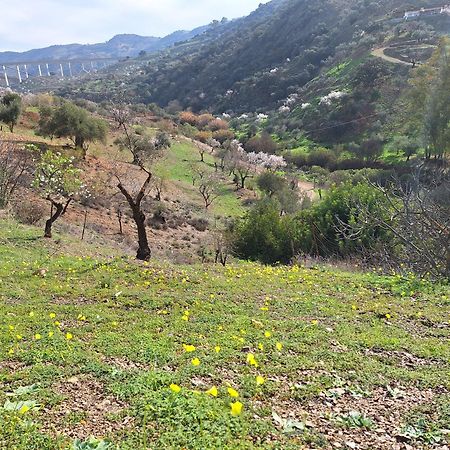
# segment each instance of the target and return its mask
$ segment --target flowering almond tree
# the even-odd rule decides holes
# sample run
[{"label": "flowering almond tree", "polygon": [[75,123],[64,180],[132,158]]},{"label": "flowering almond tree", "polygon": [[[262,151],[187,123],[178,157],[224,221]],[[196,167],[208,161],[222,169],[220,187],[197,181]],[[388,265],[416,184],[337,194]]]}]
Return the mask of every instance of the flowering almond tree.
[{"label": "flowering almond tree", "polygon": [[74,158],[64,156],[60,153],[55,153],[49,150],[42,154],[36,168],[35,177],[33,186],[39,190],[43,198],[50,202],[51,206],[51,214],[45,225],[45,231],[44,236],[48,238],[52,238],[52,227],[55,221],[66,212],[68,207],[75,197],[81,195],[86,189],[80,178],[81,170],[74,167]]}]

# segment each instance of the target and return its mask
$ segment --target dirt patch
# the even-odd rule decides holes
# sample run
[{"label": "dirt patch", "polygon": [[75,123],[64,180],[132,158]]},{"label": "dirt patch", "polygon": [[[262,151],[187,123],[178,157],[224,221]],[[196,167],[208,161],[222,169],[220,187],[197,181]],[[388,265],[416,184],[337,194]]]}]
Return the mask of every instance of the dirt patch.
[{"label": "dirt patch", "polygon": [[128,359],[124,357],[118,358],[120,357],[102,357],[101,360],[104,363],[115,367],[120,370],[129,372],[136,371],[149,370],[149,366],[143,363],[135,362]]},{"label": "dirt patch", "polygon": [[418,367],[434,366],[435,365],[445,364],[445,362],[437,359],[425,358],[414,355],[406,351],[401,351],[387,350],[381,349],[374,348],[370,349],[366,349],[365,354],[369,356],[374,356],[378,358],[384,362],[392,362],[401,367],[414,369]]},{"label": "dirt patch", "polygon": [[[379,387],[366,394],[367,396],[353,394],[344,389],[335,389],[322,393],[317,397],[303,405],[299,402],[273,402],[273,410],[284,418],[307,421],[310,431],[325,438],[328,444],[325,448],[330,449],[335,448],[365,450],[386,450],[419,449],[418,444],[401,442],[399,435],[404,425],[403,418],[407,412],[421,404],[430,403],[434,397],[443,393],[433,389],[421,390],[414,388],[407,388],[398,386],[393,396],[392,391]],[[336,417],[345,415],[352,411],[356,411],[370,418],[374,425],[370,428],[346,428],[336,423]]]},{"label": "dirt patch", "polygon": [[128,405],[105,392],[103,385],[92,377],[86,376],[81,376],[68,379],[53,386],[53,391],[64,398],[57,406],[44,409],[42,416],[45,420],[43,431],[54,435],[61,434],[68,437],[85,439],[90,436],[102,437],[132,426],[134,422],[132,418],[123,414],[124,410]]},{"label": "dirt patch", "polygon": [[6,361],[0,361],[0,371],[5,371],[11,374],[16,372],[26,367],[27,366],[23,363],[18,361],[8,360],[4,360]]},{"label": "dirt patch", "polygon": [[96,303],[92,300],[85,297],[80,297],[75,299],[68,297],[52,296],[51,301],[50,299],[50,304],[59,305],[88,305]]}]

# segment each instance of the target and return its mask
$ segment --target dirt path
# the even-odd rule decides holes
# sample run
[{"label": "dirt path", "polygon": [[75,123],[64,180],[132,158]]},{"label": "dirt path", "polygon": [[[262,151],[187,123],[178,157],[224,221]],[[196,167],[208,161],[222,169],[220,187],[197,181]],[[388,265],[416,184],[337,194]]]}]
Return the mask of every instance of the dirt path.
[{"label": "dirt path", "polygon": [[389,47],[382,47],[384,48],[379,48],[372,51],[371,54],[376,57],[378,57],[384,59],[384,60],[392,63],[405,65],[412,66],[412,63],[408,62],[395,58],[385,55],[384,50]]}]

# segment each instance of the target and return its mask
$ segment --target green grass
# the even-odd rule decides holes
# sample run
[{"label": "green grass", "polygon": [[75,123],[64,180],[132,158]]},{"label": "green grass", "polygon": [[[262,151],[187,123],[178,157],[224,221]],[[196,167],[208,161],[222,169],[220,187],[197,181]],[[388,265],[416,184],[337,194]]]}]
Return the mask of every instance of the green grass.
[{"label": "green grass", "polygon": [[[144,265],[120,256],[94,256],[98,250],[80,247],[76,240],[64,235],[51,242],[40,238],[41,230],[0,220],[0,403],[25,401],[38,403],[39,407],[20,412],[0,408],[0,448],[36,450],[70,448],[75,437],[85,440],[90,434],[110,440],[119,449],[299,449],[305,444],[330,448],[321,428],[311,425],[297,433],[286,432],[292,424],[285,417],[303,421],[315,418],[315,409],[307,406],[311,400],[319,404],[331,388],[344,388],[351,401],[350,392],[366,392],[369,399],[375,390],[401,385],[407,389],[434,390],[440,397],[425,404],[418,413],[423,420],[431,420],[438,404],[441,411],[449,409],[448,389],[450,384],[448,330],[449,287],[409,277],[354,273],[329,268],[267,267],[247,262],[226,266],[176,266],[154,262]],[[231,415],[229,386],[238,391],[243,408],[241,416]],[[421,363],[408,367],[392,352],[403,352]],[[325,426],[332,431],[342,426],[331,416]],[[271,418],[273,410],[282,418],[283,428]],[[217,398],[204,393],[214,385],[218,390]],[[417,415],[405,414],[405,423],[415,423]],[[196,350],[188,354],[182,344],[194,345]],[[177,394],[170,389],[171,383],[182,387]],[[266,380],[261,386],[255,382],[258,375]],[[253,354],[258,366],[247,363]],[[200,360],[198,367],[191,364],[193,357]],[[369,417],[377,429],[377,417]]]},{"label": "green grass", "polygon": [[[174,183],[188,198],[191,202],[201,204],[202,200],[196,186],[193,186],[192,182],[194,173],[192,166],[196,164],[204,166],[210,173],[214,173],[214,157],[208,154],[204,155],[205,164],[200,162],[200,156],[195,146],[188,142],[174,142],[166,157],[156,165],[156,173]],[[235,217],[241,215],[246,211],[236,194],[234,186],[230,178],[229,182],[224,182],[219,185],[219,196],[210,208],[210,213],[217,216],[230,217]]]}]

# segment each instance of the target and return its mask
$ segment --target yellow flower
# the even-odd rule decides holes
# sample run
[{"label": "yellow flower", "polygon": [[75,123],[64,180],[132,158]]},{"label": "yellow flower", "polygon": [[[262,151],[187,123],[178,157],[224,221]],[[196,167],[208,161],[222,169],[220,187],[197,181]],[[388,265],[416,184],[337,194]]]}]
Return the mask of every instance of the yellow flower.
[{"label": "yellow flower", "polygon": [[255,366],[253,367],[258,367],[258,364],[255,358],[254,354],[250,353],[248,353],[246,361],[251,365]]},{"label": "yellow flower", "polygon": [[49,316],[52,320],[53,319],[56,317],[56,314],[54,313],[50,313]]},{"label": "yellow flower", "polygon": [[317,320],[312,320],[311,323],[313,325],[318,325],[319,321]]},{"label": "yellow flower", "polygon": [[261,376],[259,374],[256,378],[256,381],[257,385],[263,385],[265,383],[265,379]]},{"label": "yellow flower", "polygon": [[356,310],[357,308],[357,307],[354,303],[352,306],[352,310]]},{"label": "yellow flower", "polygon": [[16,337],[17,340],[22,340],[23,337],[21,336],[23,335],[17,334]]},{"label": "yellow flower", "polygon": [[220,352],[221,348],[220,346],[215,346],[215,352],[218,353]]},{"label": "yellow flower", "polygon": [[24,414],[30,410],[30,407],[26,405],[24,405],[19,409],[19,413],[22,414]]},{"label": "yellow flower", "polygon": [[264,335],[265,335],[266,338],[270,338],[272,334],[270,331],[265,331]]},{"label": "yellow flower", "polygon": [[10,349],[8,352],[8,356],[9,354],[10,356],[14,354],[14,349]]},{"label": "yellow flower", "polygon": [[51,331],[48,333],[48,335],[50,338],[53,337],[54,333],[55,332]]},{"label": "yellow flower", "polygon": [[262,351],[264,350],[264,345],[261,343],[258,344],[258,349]]},{"label": "yellow flower", "polygon": [[71,340],[73,339],[73,335],[72,334],[68,332],[67,334],[66,332],[66,338],[67,340]]},{"label": "yellow flower", "polygon": [[281,351],[283,347],[283,344],[279,342],[277,343],[276,344],[276,349],[279,351]]},{"label": "yellow flower", "polygon": [[29,317],[34,317],[35,313],[34,315],[34,312],[30,312],[29,315]]},{"label": "yellow flower", "polygon": [[117,321],[113,321],[112,324],[113,327],[117,327],[118,326],[118,322]]},{"label": "yellow flower", "polygon": [[62,324],[58,321],[55,321],[54,324],[56,327],[60,327],[61,325]]},{"label": "yellow flower", "polygon": [[237,398],[239,397],[239,393],[234,389],[230,387],[229,386],[227,390],[229,395],[233,398]]},{"label": "yellow flower", "polygon": [[36,333],[34,337],[36,339],[34,340],[38,340],[42,339],[42,336],[38,333]]},{"label": "yellow flower", "polygon": [[218,389],[214,386],[211,388],[207,391],[206,390],[206,394],[211,396],[216,397],[218,396]]},{"label": "yellow flower", "polygon": [[194,352],[196,349],[197,348],[193,345],[191,345],[183,344],[183,347],[185,351],[189,353],[190,352]]},{"label": "yellow flower", "polygon": [[9,327],[8,327],[10,331],[13,331],[15,329],[13,325],[9,325]]},{"label": "yellow flower", "polygon": [[181,391],[181,387],[179,385],[175,384],[171,384],[170,387],[171,391],[175,393],[179,393]]},{"label": "yellow flower", "polygon": [[268,311],[269,308],[267,307],[261,307],[260,310],[263,311]]},{"label": "yellow flower", "polygon": [[81,321],[85,321],[86,319],[86,317],[85,316],[80,314],[81,315],[78,315],[77,319]]},{"label": "yellow flower", "polygon": [[199,366],[200,364],[200,360],[197,358],[193,358],[191,362],[193,366]]},{"label": "yellow flower", "polygon": [[392,318],[390,317],[392,316],[388,313],[384,316],[388,319]]},{"label": "yellow flower", "polygon": [[234,416],[238,416],[241,415],[242,411],[243,405],[241,402],[237,401],[238,402],[230,403],[231,410],[231,414]]},{"label": "yellow flower", "polygon": [[182,318],[183,321],[189,321],[189,316],[187,315],[183,315]]}]

